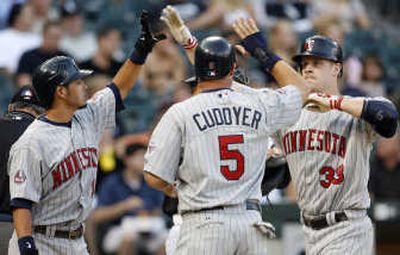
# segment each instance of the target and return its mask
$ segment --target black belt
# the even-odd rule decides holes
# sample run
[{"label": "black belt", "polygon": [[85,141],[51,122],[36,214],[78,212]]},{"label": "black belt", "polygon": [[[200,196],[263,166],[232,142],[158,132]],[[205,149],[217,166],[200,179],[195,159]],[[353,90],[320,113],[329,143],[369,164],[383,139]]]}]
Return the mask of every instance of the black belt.
[{"label": "black belt", "polygon": [[[83,226],[81,225],[78,229],[69,231],[57,230],[55,231],[54,236],[54,237],[59,238],[70,239],[72,240],[81,238],[83,234]],[[34,227],[34,232],[39,233],[45,235],[47,235],[47,230],[48,226],[40,225]]]},{"label": "black belt", "polygon": [[[231,206],[216,206],[214,207],[204,208],[197,210],[191,210],[185,211],[181,213],[182,216],[186,214],[193,213],[203,212],[207,211],[218,210],[225,210],[223,209],[228,208]],[[246,210],[255,210],[260,212],[261,214],[261,206],[259,202],[251,201],[252,200],[248,200],[245,202],[246,206]]]},{"label": "black belt", "polygon": [[[316,218],[311,219],[303,216],[303,224],[315,230],[319,230],[328,227],[329,225],[327,221],[326,216],[323,216]],[[335,222],[336,223],[337,223],[348,220],[348,218],[345,212],[337,212],[334,214]]]}]

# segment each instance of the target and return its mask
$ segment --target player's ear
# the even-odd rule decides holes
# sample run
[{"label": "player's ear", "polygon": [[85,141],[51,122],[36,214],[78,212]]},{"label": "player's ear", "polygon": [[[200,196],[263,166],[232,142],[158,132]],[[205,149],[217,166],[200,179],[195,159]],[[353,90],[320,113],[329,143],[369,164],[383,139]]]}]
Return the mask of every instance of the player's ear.
[{"label": "player's ear", "polygon": [[56,89],[55,93],[58,97],[63,98],[65,98],[67,95],[67,90],[65,86],[57,86]]},{"label": "player's ear", "polygon": [[339,74],[342,68],[342,64],[340,63],[334,63],[332,70],[332,76],[334,77],[338,77]]}]

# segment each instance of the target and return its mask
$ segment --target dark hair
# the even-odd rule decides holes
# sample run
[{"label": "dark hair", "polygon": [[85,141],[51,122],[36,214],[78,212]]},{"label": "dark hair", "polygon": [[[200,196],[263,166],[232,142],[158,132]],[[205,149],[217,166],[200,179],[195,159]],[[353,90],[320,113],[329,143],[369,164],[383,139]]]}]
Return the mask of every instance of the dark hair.
[{"label": "dark hair", "polygon": [[61,23],[58,21],[49,21],[45,23],[43,27],[43,34],[45,34],[49,29],[49,28],[54,26],[61,27]]},{"label": "dark hair", "polygon": [[120,30],[115,26],[111,25],[107,25],[103,26],[98,30],[96,35],[98,40],[109,35],[110,33],[114,31],[118,31],[121,35],[122,34]]},{"label": "dark hair", "polygon": [[384,65],[376,53],[369,53],[371,54],[367,54],[362,60],[362,65],[363,67],[361,77],[364,81],[367,77],[366,69],[367,63],[368,61],[372,61],[375,64],[381,69],[382,73],[381,80],[385,79],[386,75],[386,70]]},{"label": "dark hair", "polygon": [[133,154],[139,150],[144,149],[142,150],[146,150],[147,147],[143,144],[137,143],[133,143],[135,144],[131,144],[126,147],[125,152],[125,156],[129,156]]},{"label": "dark hair", "polygon": [[7,22],[8,26],[10,27],[14,26],[15,23],[17,19],[21,13],[23,9],[24,5],[25,4],[19,3],[13,5],[10,11]]}]

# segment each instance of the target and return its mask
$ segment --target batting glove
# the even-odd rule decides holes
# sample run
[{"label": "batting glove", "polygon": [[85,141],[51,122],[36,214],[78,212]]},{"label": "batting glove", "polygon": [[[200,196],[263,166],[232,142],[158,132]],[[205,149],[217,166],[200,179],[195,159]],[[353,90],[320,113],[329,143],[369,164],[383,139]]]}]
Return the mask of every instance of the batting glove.
[{"label": "batting glove", "polygon": [[135,48],[133,52],[130,57],[131,60],[135,63],[139,64],[143,64],[146,60],[147,56],[151,51],[155,45],[157,43],[162,40],[166,39],[166,35],[164,34],[153,35],[150,30],[148,18],[148,12],[144,10],[143,10],[140,17],[140,20],[142,28],[141,33],[138,39],[135,44]]},{"label": "batting glove", "polygon": [[168,27],[172,35],[176,41],[186,49],[192,49],[196,47],[197,45],[197,39],[193,36],[188,28],[184,23],[181,17],[177,11],[176,9],[169,5],[162,10],[162,14],[160,18]]},{"label": "batting glove", "polygon": [[265,235],[266,235],[267,238],[272,239],[276,238],[276,232],[275,228],[272,224],[268,222],[261,221],[253,224],[254,228],[255,227]]}]

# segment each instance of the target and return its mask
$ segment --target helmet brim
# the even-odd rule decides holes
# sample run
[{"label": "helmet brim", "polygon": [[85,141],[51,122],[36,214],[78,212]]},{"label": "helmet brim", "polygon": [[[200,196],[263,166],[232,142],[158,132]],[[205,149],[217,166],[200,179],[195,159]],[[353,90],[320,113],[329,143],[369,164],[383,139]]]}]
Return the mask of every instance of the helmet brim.
[{"label": "helmet brim", "polygon": [[182,81],[185,84],[192,88],[196,87],[198,82],[197,83],[197,79],[196,76],[191,76],[193,77],[190,77]]},{"label": "helmet brim", "polygon": [[304,52],[305,53],[298,54],[293,57],[292,58],[293,61],[299,64],[300,64],[302,57],[309,56],[323,59],[335,62],[339,62],[336,59],[326,56],[322,53]]},{"label": "helmet brim", "polygon": [[69,77],[63,81],[63,85],[66,85],[71,82],[75,80],[83,79],[89,76],[93,73],[93,70],[84,69],[80,69],[79,71],[74,73]]}]

